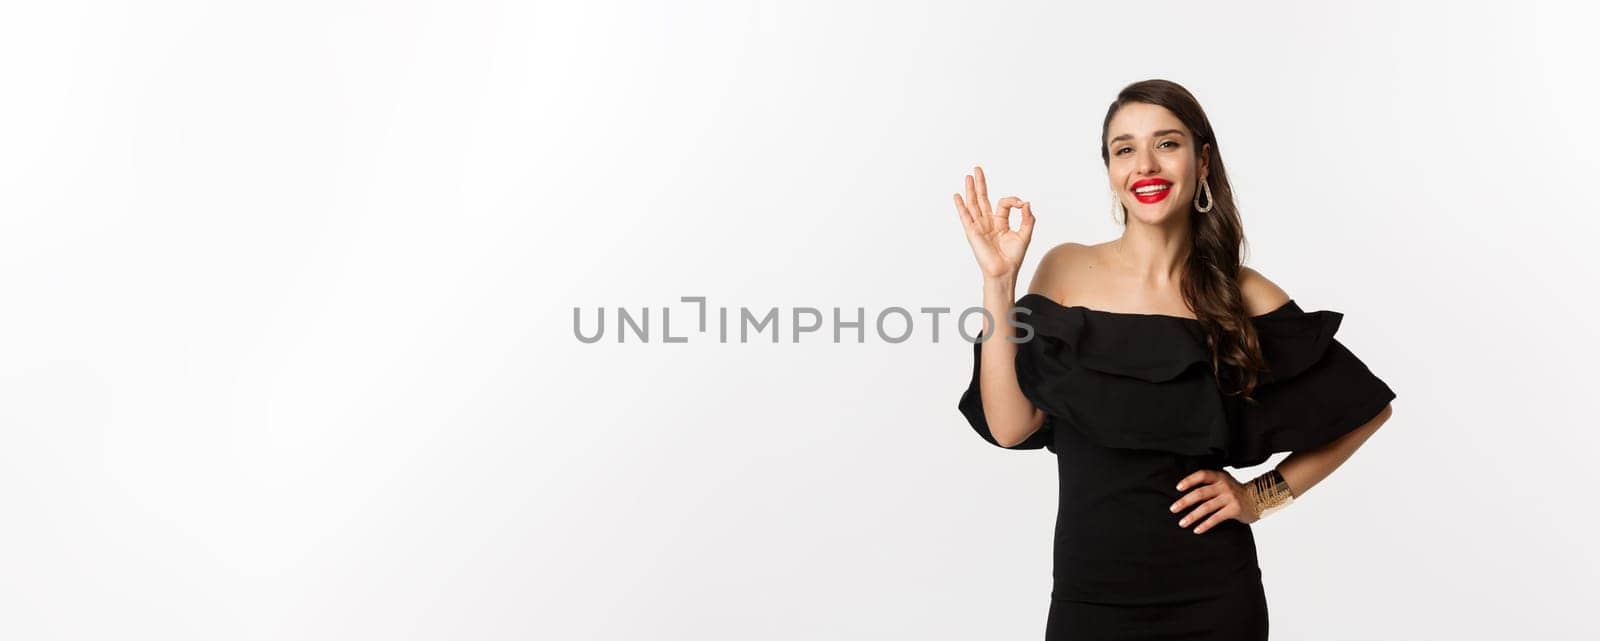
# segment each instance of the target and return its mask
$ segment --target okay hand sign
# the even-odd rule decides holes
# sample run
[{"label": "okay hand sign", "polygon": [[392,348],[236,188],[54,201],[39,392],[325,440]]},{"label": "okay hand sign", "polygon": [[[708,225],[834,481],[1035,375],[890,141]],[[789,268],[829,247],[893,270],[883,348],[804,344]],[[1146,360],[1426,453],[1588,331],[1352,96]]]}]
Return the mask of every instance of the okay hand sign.
[{"label": "okay hand sign", "polygon": [[[985,278],[1017,277],[1023,257],[1030,242],[1035,220],[1029,203],[1014,196],[1003,197],[992,210],[988,196],[985,177],[981,167],[974,167],[974,175],[966,175],[965,200],[961,194],[952,194],[970,245]],[[1012,207],[1021,207],[1020,229],[1014,230],[1010,228],[1009,218]]]}]

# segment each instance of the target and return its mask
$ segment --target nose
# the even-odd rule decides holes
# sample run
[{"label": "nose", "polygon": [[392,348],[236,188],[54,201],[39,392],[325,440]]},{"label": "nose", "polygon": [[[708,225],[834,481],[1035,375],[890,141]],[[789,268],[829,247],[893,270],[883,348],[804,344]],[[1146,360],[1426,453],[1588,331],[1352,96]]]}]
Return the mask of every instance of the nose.
[{"label": "nose", "polygon": [[1146,148],[1138,153],[1135,170],[1142,175],[1146,175],[1158,173],[1160,168],[1157,158],[1153,149]]}]

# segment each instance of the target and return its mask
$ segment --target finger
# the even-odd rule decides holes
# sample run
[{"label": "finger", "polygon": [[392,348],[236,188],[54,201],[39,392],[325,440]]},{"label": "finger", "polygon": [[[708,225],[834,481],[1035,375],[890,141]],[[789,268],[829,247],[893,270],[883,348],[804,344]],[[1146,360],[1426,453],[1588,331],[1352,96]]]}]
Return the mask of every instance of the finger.
[{"label": "finger", "polygon": [[1025,201],[1022,205],[1022,215],[1019,233],[1023,236],[1025,240],[1030,239],[1034,226],[1035,218],[1031,210],[1031,203]]},{"label": "finger", "polygon": [[1209,518],[1198,526],[1194,531],[1197,534],[1201,534],[1231,518],[1235,518],[1239,512],[1234,505],[1228,505],[1218,510]]},{"label": "finger", "polygon": [[1211,476],[1212,470],[1204,469],[1192,473],[1181,480],[1176,488],[1181,491],[1189,487],[1209,482]]},{"label": "finger", "polygon": [[1180,512],[1187,507],[1217,496],[1220,491],[1215,485],[1202,485],[1182,497],[1169,508],[1173,513]]},{"label": "finger", "polygon": [[1223,497],[1216,497],[1201,504],[1179,521],[1179,527],[1185,527],[1198,523],[1208,515],[1224,507],[1226,503]]},{"label": "finger", "polygon": [[986,178],[980,166],[975,166],[974,172],[976,187],[976,196],[979,208],[984,215],[992,215],[991,208],[987,191]]},{"label": "finger", "polygon": [[997,208],[991,213],[995,218],[995,222],[1000,224],[1003,230],[1009,230],[1010,226],[1009,219],[1013,208],[1020,207],[1021,199],[1014,196],[1008,196],[1001,199],[997,204]]},{"label": "finger", "polygon": [[974,177],[970,174],[965,177],[965,196],[966,194],[965,206],[980,230],[986,232],[989,230],[989,223],[984,215],[982,209],[977,205],[978,201]]},{"label": "finger", "polygon": [[952,194],[956,209],[964,226],[971,226],[975,222],[970,214],[961,198],[960,194]]}]

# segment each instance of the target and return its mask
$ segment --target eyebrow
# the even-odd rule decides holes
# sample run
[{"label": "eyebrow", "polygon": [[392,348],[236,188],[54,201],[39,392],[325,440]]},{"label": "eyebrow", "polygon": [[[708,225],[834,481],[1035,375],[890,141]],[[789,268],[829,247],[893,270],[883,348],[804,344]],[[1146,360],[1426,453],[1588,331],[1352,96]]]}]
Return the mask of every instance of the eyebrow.
[{"label": "eyebrow", "polygon": [[[1175,134],[1180,136],[1184,135],[1182,130],[1174,129],[1165,129],[1153,133],[1151,137],[1158,137],[1169,134]],[[1124,133],[1111,139],[1108,143],[1114,143],[1121,140],[1134,138],[1132,134]]]}]

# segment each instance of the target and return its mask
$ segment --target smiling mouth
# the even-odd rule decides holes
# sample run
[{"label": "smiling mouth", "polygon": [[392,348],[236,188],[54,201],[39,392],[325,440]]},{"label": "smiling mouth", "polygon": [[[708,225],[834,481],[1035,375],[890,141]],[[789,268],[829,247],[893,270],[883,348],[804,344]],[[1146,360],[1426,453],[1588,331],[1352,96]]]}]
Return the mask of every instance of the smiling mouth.
[{"label": "smiling mouth", "polygon": [[1171,190],[1172,184],[1168,183],[1160,185],[1151,185],[1138,188],[1133,191],[1135,197],[1139,202],[1147,204],[1158,202],[1165,199]]}]

